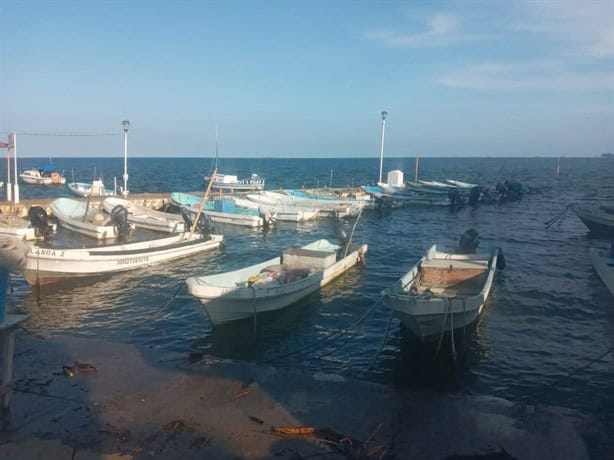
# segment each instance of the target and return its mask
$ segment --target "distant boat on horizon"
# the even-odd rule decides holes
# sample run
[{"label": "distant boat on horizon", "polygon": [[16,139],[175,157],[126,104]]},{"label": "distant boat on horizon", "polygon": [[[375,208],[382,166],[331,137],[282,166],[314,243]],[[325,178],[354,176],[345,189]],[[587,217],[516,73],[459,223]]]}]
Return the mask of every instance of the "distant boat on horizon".
[{"label": "distant boat on horizon", "polygon": [[602,153],[601,155],[601,158],[614,158],[614,153],[610,152],[606,153]]}]

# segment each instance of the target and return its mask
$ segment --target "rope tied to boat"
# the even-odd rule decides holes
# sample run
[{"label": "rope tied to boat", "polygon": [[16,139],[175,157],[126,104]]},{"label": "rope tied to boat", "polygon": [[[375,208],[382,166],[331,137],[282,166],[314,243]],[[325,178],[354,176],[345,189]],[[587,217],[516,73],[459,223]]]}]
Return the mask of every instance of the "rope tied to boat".
[{"label": "rope tied to boat", "polygon": [[555,224],[557,224],[558,229],[566,216],[569,210],[572,206],[572,204],[568,204],[562,211],[544,223],[544,224],[548,230],[551,227]]}]

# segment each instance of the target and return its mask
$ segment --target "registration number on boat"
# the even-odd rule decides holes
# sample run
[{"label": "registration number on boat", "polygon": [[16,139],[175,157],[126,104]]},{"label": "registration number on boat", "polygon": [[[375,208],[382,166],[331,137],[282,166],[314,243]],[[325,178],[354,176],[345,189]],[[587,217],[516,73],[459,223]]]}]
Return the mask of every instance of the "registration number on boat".
[{"label": "registration number on boat", "polygon": [[53,249],[37,248],[31,248],[31,253],[38,256],[56,256],[63,257],[64,255],[64,251],[57,251]]},{"label": "registration number on boat", "polygon": [[142,263],[148,262],[149,258],[148,256],[142,256],[140,257],[134,257],[130,258],[120,259],[117,261],[117,265],[126,265]]}]

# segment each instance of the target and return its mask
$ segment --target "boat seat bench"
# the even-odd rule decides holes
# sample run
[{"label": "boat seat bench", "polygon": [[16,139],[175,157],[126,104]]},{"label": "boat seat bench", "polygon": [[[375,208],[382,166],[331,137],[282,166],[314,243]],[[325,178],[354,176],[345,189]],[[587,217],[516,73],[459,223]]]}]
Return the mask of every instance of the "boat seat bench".
[{"label": "boat seat bench", "polygon": [[488,269],[488,261],[476,260],[471,261],[464,260],[442,259],[431,259],[423,262],[421,268],[421,285],[427,287],[445,287],[460,284],[484,274]]}]

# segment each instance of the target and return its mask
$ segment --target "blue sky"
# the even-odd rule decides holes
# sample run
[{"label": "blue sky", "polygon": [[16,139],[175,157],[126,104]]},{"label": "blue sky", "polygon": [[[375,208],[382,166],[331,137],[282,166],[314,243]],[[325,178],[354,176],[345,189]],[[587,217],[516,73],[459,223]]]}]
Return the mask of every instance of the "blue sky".
[{"label": "blue sky", "polygon": [[[221,153],[226,156],[379,156],[381,110],[387,110],[385,156],[529,156],[538,155],[593,156],[614,150],[614,1],[450,1],[446,2],[346,1],[207,1],[28,1],[0,0],[0,139],[10,130],[25,133],[120,133],[122,119],[130,119],[130,156],[212,156],[215,151],[215,122],[219,125]],[[122,137],[39,137],[19,135],[19,154],[26,156],[123,156]]]}]

